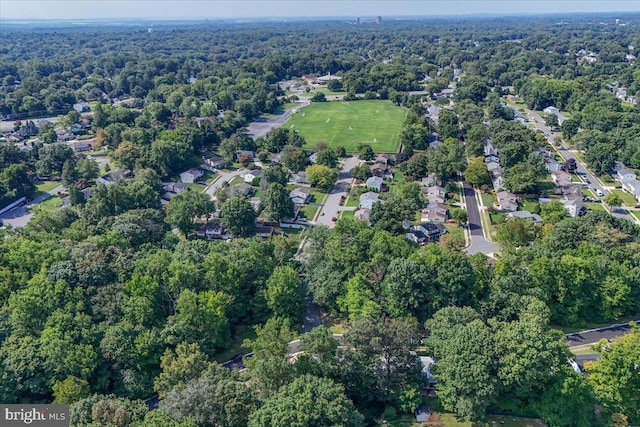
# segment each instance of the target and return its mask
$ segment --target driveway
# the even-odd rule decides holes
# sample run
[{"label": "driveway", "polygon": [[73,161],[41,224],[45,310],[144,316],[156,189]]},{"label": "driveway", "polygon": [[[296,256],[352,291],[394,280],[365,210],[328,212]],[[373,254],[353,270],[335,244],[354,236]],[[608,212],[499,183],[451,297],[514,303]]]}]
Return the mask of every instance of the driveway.
[{"label": "driveway", "polygon": [[41,195],[35,199],[21,207],[17,207],[8,212],[6,212],[0,216],[5,225],[10,225],[14,228],[25,227],[34,215],[32,209],[40,203],[64,190],[64,186],[60,185]]},{"label": "driveway", "polygon": [[[565,334],[565,338],[568,342],[570,347],[587,344],[597,343],[599,340],[604,339],[610,340],[630,332],[631,328],[629,324],[617,324],[602,328],[595,329],[573,333]],[[640,324],[640,319],[635,322]]]},{"label": "driveway", "polygon": [[330,218],[337,217],[342,207],[339,204],[341,196],[347,197],[346,189],[351,186],[353,179],[349,171],[359,164],[360,160],[356,157],[351,157],[344,160],[340,172],[339,178],[334,187],[329,194],[321,208],[316,220],[316,225],[325,225],[329,227],[333,227],[334,223]]},{"label": "driveway", "polygon": [[281,127],[290,117],[293,111],[295,111],[309,104],[310,100],[306,99],[301,101],[295,107],[289,108],[277,115],[268,119],[264,118],[260,118],[250,124],[247,129],[247,133],[253,138],[264,137],[267,133],[273,129]]},{"label": "driveway", "polygon": [[227,172],[223,171],[218,171],[219,175],[216,180],[207,186],[203,191],[207,194],[213,199],[215,198],[215,194],[218,189],[222,187],[224,183],[227,183],[234,179],[237,176],[244,174],[247,171],[244,169],[241,169]]},{"label": "driveway", "polygon": [[472,255],[478,253],[490,254],[498,250],[499,246],[496,244],[485,239],[484,236],[480,214],[474,189],[466,180],[463,184],[463,191],[467,208],[468,226],[470,233],[471,244],[464,250],[468,255]]}]

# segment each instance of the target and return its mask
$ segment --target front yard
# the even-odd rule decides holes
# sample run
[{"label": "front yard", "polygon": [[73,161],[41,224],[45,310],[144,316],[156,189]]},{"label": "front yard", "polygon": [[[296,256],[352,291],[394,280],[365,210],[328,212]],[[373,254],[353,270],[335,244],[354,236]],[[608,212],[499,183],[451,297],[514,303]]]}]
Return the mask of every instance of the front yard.
[{"label": "front yard", "polygon": [[613,189],[615,190],[611,190],[611,193],[618,195],[622,200],[623,201],[623,205],[628,206],[635,206],[637,203],[636,199],[630,194],[622,190],[618,189]]}]

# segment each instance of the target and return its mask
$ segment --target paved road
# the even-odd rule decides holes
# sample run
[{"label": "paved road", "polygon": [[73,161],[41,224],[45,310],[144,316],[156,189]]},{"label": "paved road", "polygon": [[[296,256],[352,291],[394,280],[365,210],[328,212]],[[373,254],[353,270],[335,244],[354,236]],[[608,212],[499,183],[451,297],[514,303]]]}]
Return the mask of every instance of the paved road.
[{"label": "paved road", "polygon": [[217,191],[224,183],[227,183],[237,176],[244,174],[246,171],[246,169],[241,169],[229,172],[219,171],[219,177],[212,183],[206,187],[203,191],[207,194],[212,198],[214,198]]},{"label": "paved road", "polygon": [[[629,324],[617,324],[607,327],[573,333],[564,335],[570,347],[587,344],[597,343],[599,341],[604,338],[609,340],[630,332],[631,328]],[[640,324],[640,320],[635,322]]]},{"label": "paved road", "polygon": [[478,253],[490,254],[494,252],[498,249],[498,245],[485,239],[482,228],[482,224],[474,188],[467,182],[463,182],[463,190],[467,209],[468,221],[468,226],[470,231],[471,245],[464,250],[468,255],[472,255]]},{"label": "paved road", "polygon": [[293,111],[303,107],[310,103],[309,99],[304,99],[294,107],[286,109],[285,111],[269,119],[261,118],[254,122],[253,122],[248,126],[247,133],[255,139],[266,135],[270,130],[281,127],[290,117]]},{"label": "paved road", "polygon": [[64,186],[60,185],[45,193],[23,206],[14,209],[1,215],[0,216],[5,225],[10,225],[14,228],[24,227],[34,216],[33,209],[36,206],[40,203],[53,196],[57,196],[57,193],[64,190]]},{"label": "paved road", "polygon": [[325,202],[321,207],[320,212],[316,220],[316,225],[325,225],[329,227],[333,227],[334,223],[331,219],[336,216],[337,219],[341,207],[339,203],[341,196],[347,196],[346,188],[351,186],[353,179],[349,171],[359,164],[360,160],[356,157],[351,157],[344,160],[341,169],[339,178],[331,192],[328,196]]},{"label": "paved road", "polygon": [[[603,185],[601,182],[571,150],[570,151],[562,142],[559,146],[555,146],[557,151],[567,160],[572,158],[576,160],[578,174],[583,178],[586,177],[590,189],[602,191],[605,195],[609,193],[609,188]],[[545,136],[550,143],[556,135],[545,125],[543,118],[536,112],[522,107],[510,106],[515,109],[521,109],[527,114],[534,124]],[[625,208],[617,208],[612,213],[613,216],[626,219],[637,224],[638,222]],[[564,115],[560,118],[564,121]]]}]

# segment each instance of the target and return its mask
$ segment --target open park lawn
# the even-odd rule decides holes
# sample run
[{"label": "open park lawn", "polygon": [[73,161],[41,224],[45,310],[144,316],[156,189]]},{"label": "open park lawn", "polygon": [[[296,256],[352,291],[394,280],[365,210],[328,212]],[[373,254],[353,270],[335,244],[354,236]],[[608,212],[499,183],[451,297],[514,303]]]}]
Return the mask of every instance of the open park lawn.
[{"label": "open park lawn", "polygon": [[397,106],[386,100],[338,101],[319,103],[313,103],[306,107],[302,108],[290,118],[284,126],[292,130],[298,130],[305,138],[307,142],[304,148],[311,149],[320,141],[324,141],[331,147],[344,146],[349,153],[357,152],[359,144],[370,144],[375,152],[383,152],[392,153],[397,151],[399,140],[399,135],[407,110]]}]

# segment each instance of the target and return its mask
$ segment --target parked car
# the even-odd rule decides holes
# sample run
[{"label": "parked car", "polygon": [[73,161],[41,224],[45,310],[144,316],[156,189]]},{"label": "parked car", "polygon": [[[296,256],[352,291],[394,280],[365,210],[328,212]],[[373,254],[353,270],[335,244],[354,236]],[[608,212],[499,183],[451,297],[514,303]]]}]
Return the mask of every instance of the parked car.
[{"label": "parked car", "polygon": [[335,216],[330,219],[335,222],[337,219]]},{"label": "parked car", "polygon": [[595,190],[594,188],[594,190],[597,195],[597,196],[602,197],[604,196],[604,194],[601,190],[596,188]]}]

